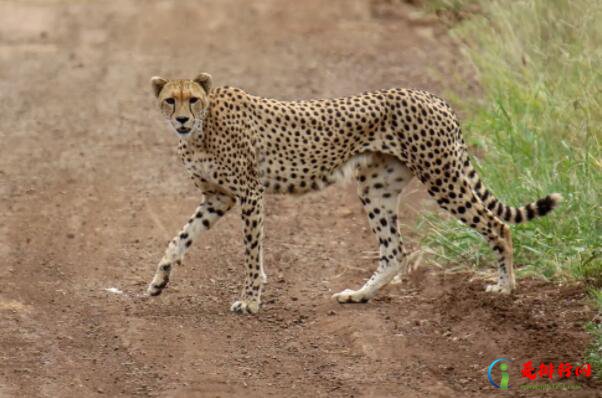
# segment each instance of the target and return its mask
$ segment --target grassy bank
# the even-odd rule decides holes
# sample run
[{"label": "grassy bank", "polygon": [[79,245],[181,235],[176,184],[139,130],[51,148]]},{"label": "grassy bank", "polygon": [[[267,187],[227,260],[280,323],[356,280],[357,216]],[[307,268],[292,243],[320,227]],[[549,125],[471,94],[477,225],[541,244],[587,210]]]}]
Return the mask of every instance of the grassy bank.
[{"label": "grassy bank", "polygon": [[[482,91],[477,98],[450,99],[469,118],[463,122],[466,140],[484,156],[474,159],[485,185],[508,205],[521,205],[552,192],[560,192],[566,200],[549,216],[513,228],[515,256],[519,276],[532,275],[555,279],[582,279],[589,287],[596,303],[601,304],[602,270],[602,82],[602,2],[595,0],[535,0],[523,1],[433,0],[429,6],[462,16],[452,29],[452,34],[465,44],[466,54],[474,65]],[[426,242],[441,260],[481,265],[493,265],[491,251],[480,237],[455,221],[429,215],[421,222],[429,231]],[[600,351],[602,344],[598,339],[590,360],[599,362],[594,367],[601,371]],[[591,325],[592,332],[599,340],[602,334],[599,325]],[[466,5],[479,12],[466,15],[461,8]]]}]

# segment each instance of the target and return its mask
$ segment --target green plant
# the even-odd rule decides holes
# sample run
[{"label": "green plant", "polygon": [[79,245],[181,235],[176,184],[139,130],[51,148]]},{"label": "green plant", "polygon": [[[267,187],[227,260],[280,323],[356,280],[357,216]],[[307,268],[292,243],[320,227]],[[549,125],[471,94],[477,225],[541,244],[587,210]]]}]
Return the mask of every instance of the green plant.
[{"label": "green plant", "polygon": [[[466,44],[465,49],[477,72],[484,96],[480,99],[462,99],[458,105],[471,117],[465,124],[465,135],[470,144],[486,154],[483,160],[473,159],[484,182],[505,204],[520,205],[551,192],[561,192],[566,200],[551,215],[513,228],[516,264],[522,264],[519,274],[533,274],[551,278],[579,278],[598,287],[602,282],[602,152],[600,144],[602,131],[602,36],[602,3],[595,0],[556,1],[533,0],[512,2],[498,1],[481,1],[480,12],[452,29],[452,33]],[[479,264],[489,263],[490,251],[478,236],[454,221],[430,217],[421,221],[434,231],[425,240],[443,258],[455,259],[468,253],[468,262]]]},{"label": "green plant", "polygon": [[[602,2],[595,0],[542,0],[494,1],[477,0],[478,13],[466,17],[452,29],[452,34],[462,42],[467,55],[474,65],[483,93],[481,98],[455,98],[455,104],[469,116],[464,132],[468,142],[485,155],[482,160],[473,159],[484,182],[504,203],[517,206],[552,192],[561,192],[566,200],[551,215],[513,228],[514,255],[519,277],[528,275],[556,279],[580,279],[587,285],[598,310],[602,311],[602,93]],[[427,215],[419,223],[427,228],[426,243],[438,257],[450,262],[462,262],[479,266],[492,264],[492,253],[480,237],[454,220]],[[602,324],[592,322],[586,326],[593,338],[585,359],[602,378]],[[433,0],[431,9],[460,15],[476,3],[471,0]]]}]

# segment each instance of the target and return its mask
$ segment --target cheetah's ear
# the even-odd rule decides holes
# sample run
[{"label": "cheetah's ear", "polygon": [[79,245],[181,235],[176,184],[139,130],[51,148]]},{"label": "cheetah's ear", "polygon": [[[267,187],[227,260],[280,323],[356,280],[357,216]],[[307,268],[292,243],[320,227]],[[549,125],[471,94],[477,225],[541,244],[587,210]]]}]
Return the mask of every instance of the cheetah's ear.
[{"label": "cheetah's ear", "polygon": [[168,81],[166,79],[156,76],[151,78],[151,83],[154,95],[157,97],[159,97],[160,92]]},{"label": "cheetah's ear", "polygon": [[210,74],[206,73],[201,73],[194,80],[194,82],[198,83],[205,91],[208,94],[212,86],[212,78]]}]

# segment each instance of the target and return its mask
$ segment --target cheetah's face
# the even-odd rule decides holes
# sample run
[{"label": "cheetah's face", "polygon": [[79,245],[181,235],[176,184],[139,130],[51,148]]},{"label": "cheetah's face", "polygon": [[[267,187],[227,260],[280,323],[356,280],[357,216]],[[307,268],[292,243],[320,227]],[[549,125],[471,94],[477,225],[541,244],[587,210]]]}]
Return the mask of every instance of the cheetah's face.
[{"label": "cheetah's face", "polygon": [[202,134],[203,121],[209,104],[208,94],[211,87],[211,76],[207,74],[203,73],[193,80],[167,80],[160,77],[153,77],[151,80],[152,87],[155,95],[159,101],[160,110],[168,125],[182,138],[188,137],[196,133]]}]

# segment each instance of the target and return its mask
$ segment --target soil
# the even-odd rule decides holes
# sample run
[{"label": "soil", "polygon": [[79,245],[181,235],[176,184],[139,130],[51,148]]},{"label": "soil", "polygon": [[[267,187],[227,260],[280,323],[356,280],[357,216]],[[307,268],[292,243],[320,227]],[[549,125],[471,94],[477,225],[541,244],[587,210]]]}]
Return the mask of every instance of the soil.
[{"label": "soil", "polygon": [[[228,311],[242,284],[242,234],[237,211],[231,212],[191,250],[183,267],[175,270],[170,287],[157,299],[142,295],[166,244],[193,212],[199,197],[175,156],[176,137],[164,128],[150,91],[150,76],[191,77],[203,70],[212,74],[216,83],[238,86],[254,94],[285,99],[332,97],[395,86],[424,88],[437,93],[471,91],[474,79],[453,86],[456,77],[471,74],[441,24],[409,4],[393,1],[127,1],[48,1],[0,1],[0,261],[0,397],[118,397],[141,396],[198,397],[332,396],[379,397],[478,397],[499,395],[486,379],[487,366],[496,358],[511,358],[511,396],[601,397],[600,384],[591,378],[569,379],[582,389],[528,393],[521,390],[520,364],[527,361],[580,364],[589,341],[583,327],[594,316],[582,288],[521,279],[517,293],[506,297],[484,293],[485,280],[475,274],[422,266],[400,284],[387,286],[374,301],[361,305],[339,305],[329,296],[342,289],[359,287],[374,269],[376,243],[351,185],[301,197],[269,197],[267,203],[265,262],[269,278],[262,311],[256,316],[237,316]],[[411,248],[416,246],[415,218],[430,203],[416,182],[405,196],[400,215],[409,229],[404,235]]]}]

